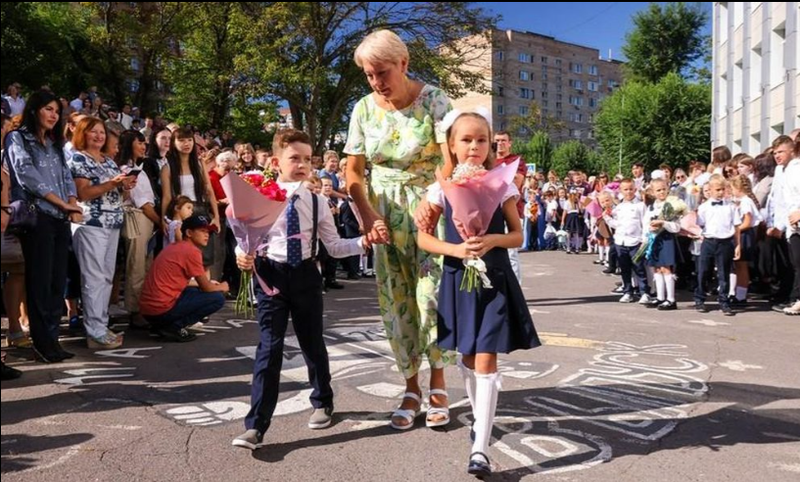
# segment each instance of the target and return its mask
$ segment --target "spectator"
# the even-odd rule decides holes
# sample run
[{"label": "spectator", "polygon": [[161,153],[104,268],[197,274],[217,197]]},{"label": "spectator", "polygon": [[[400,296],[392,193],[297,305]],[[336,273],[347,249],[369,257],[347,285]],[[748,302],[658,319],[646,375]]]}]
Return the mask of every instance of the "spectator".
[{"label": "spectator", "polygon": [[[198,322],[218,311],[224,306],[225,300],[223,293],[229,290],[226,282],[219,283],[209,280],[204,271],[202,250],[207,245],[210,234],[217,232],[217,227],[204,216],[192,216],[184,221],[181,228],[183,241],[167,246],[155,260],[145,280],[140,303],[141,312],[157,333],[167,339],[178,342],[193,341],[197,337],[184,329]],[[197,286],[189,284],[193,277]]]},{"label": "spectator", "polygon": [[88,347],[95,349],[112,349],[122,345],[122,337],[108,329],[108,312],[116,263],[117,251],[123,220],[122,199],[123,189],[129,190],[136,186],[136,178],[123,174],[113,159],[103,153],[109,138],[104,124],[98,118],[86,117],[78,123],[73,138],[76,152],[68,163],[75,181],[79,200],[85,216],[84,221],[72,223],[73,246],[81,272],[81,294],[84,311],[84,325],[86,329]]},{"label": "spectator", "polygon": [[132,128],[132,124],[133,118],[130,114],[131,114],[131,105],[127,103],[123,105],[122,110],[119,116],[119,122],[124,126],[124,130],[128,130]]},{"label": "spectator", "polygon": [[75,355],[64,350],[58,342],[59,324],[62,315],[67,266],[67,252],[70,236],[69,226],[64,221],[82,222],[82,210],[77,204],[77,195],[72,176],[63,159],[63,130],[60,120],[60,105],[52,94],[36,91],[27,101],[20,128],[8,135],[6,149],[11,186],[11,201],[22,200],[36,206],[36,227],[23,232],[20,237],[25,261],[25,281],[34,351],[38,359],[46,363],[60,362]]},{"label": "spectator", "polygon": [[8,115],[11,117],[22,114],[25,109],[25,100],[20,95],[18,83],[11,83],[7,89],[7,94],[5,97],[10,109]]},{"label": "spectator", "polygon": [[91,106],[91,99],[88,98],[88,94],[84,91],[81,91],[77,97],[70,102],[70,106],[72,107],[74,111],[78,112],[86,107],[86,101],[89,101],[89,106]]}]

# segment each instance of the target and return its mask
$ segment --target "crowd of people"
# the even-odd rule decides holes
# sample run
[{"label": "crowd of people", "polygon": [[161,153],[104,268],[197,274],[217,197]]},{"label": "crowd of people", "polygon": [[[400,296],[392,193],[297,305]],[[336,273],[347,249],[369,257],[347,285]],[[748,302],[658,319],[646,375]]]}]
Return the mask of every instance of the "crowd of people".
[{"label": "crowd of people", "polygon": [[[9,319],[8,343],[31,348],[37,360],[53,364],[75,356],[59,343],[61,318],[66,315],[71,335],[84,334],[90,349],[113,349],[123,345],[123,335],[111,329],[109,320],[122,291],[130,330],[145,329],[176,343],[194,340],[190,328],[222,308],[239,290],[251,290],[257,302],[260,339],[254,368],[250,414],[233,445],[253,449],[262,447],[277,403],[284,336],[291,318],[309,370],[313,411],[307,425],[316,430],[331,425],[334,399],[322,321],[324,291],[344,288],[336,279],[340,266],[348,279],[376,276],[380,315],[406,390],[389,423],[396,431],[411,428],[422,408],[421,365],[426,358],[430,366],[426,426],[440,427],[451,423],[444,371],[457,362],[474,416],[468,472],[482,478],[492,473],[488,452],[500,384],[497,355],[540,345],[524,296],[519,251],[562,250],[569,254],[596,253],[595,263],[608,275],[620,274],[619,299],[662,310],[677,310],[676,288],[692,289],[695,309],[707,312],[706,295],[716,292],[721,312],[732,316],[756,291],[768,294],[787,316],[800,314],[800,149],[796,132],[776,138],[771,148],[755,157],[715,148],[710,162],[693,161],[681,170],[664,165],[647,174],[642,163],[634,164],[631,175],[529,172],[523,159],[513,153],[511,132],[491,133],[491,121],[482,112],[456,112],[442,89],[408,78],[409,52],[402,40],[389,30],[368,34],[353,56],[373,91],[354,106],[343,159],[333,150],[315,158],[307,134],[290,129],[278,131],[270,148],[236,142],[228,132],[199,132],[124,105],[118,110],[106,105],[94,87],[68,101],[43,88],[23,100],[14,84],[3,101],[3,273],[8,273],[3,292]],[[220,181],[230,173],[268,173],[288,193],[287,205],[262,245],[252,252],[241,251],[226,220],[227,195]],[[439,166],[445,178],[465,166],[478,170],[517,162],[517,174],[493,214],[486,234],[464,238],[453,219],[451,205],[434,175]],[[487,282],[481,290],[462,290],[466,260],[483,260]],[[255,271],[258,282],[239,287],[240,270]],[[20,372],[3,364],[3,379],[17,377]]]}]

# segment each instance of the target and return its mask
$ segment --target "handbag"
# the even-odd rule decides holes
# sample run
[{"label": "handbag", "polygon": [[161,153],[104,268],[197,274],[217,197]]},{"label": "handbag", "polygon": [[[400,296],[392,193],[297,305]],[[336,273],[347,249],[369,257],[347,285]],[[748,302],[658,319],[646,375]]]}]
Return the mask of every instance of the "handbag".
[{"label": "handbag", "polygon": [[22,199],[11,202],[10,207],[10,214],[8,226],[9,231],[16,234],[30,231],[36,228],[38,215],[38,209],[35,204],[26,200]]}]

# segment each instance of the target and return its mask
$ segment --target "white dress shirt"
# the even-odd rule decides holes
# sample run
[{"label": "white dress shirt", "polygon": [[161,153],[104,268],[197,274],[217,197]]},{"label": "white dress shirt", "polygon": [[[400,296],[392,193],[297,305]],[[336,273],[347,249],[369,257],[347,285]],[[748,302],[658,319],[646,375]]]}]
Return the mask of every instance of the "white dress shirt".
[{"label": "white dress shirt", "polygon": [[[322,241],[330,256],[334,258],[344,258],[364,253],[363,238],[343,239],[339,236],[330,208],[322,196],[318,196],[318,239]],[[301,197],[295,203],[300,222],[300,235],[304,261],[311,257],[311,240],[313,232],[313,194],[304,187],[301,182],[295,183],[288,183],[278,182],[279,186],[287,191],[287,205],[293,194],[297,194]],[[283,211],[273,226],[265,242],[257,251],[262,252],[266,251],[267,257],[272,260],[281,263],[287,263],[287,231],[286,210]]]},{"label": "white dress shirt", "polygon": [[624,247],[632,247],[642,243],[643,231],[644,213],[646,208],[644,204],[639,202],[623,201],[614,208],[611,215],[603,215],[604,219],[611,228],[615,229],[614,238],[615,244]]},{"label": "white dress shirt", "polygon": [[767,201],[766,212],[766,222],[767,228],[776,228],[782,231],[786,231],[786,227],[788,216],[788,212],[783,197],[783,186],[785,178],[785,168],[788,166],[776,166],[770,193]]},{"label": "white dress shirt", "polygon": [[736,227],[740,225],[742,220],[738,207],[734,204],[728,201],[710,199],[702,204],[698,209],[697,216],[697,225],[703,228],[702,236],[705,238],[722,239],[726,239],[731,238],[735,235]]},{"label": "white dress shirt", "polygon": [[759,226],[763,220],[761,214],[754,201],[748,196],[744,196],[738,200],[738,210],[740,217],[744,220],[745,215],[750,214],[751,216],[751,228]]},{"label": "white dress shirt", "polygon": [[9,117],[13,117],[24,113],[26,103],[24,98],[18,95],[16,99],[15,99],[10,96],[4,96],[9,105],[10,111]]},{"label": "white dress shirt", "polygon": [[790,226],[788,222],[788,216],[794,211],[800,210],[800,158],[795,158],[787,165],[784,172],[782,199],[785,204],[787,220],[786,222],[787,228],[787,238],[794,234],[800,234],[800,226],[797,224]]}]

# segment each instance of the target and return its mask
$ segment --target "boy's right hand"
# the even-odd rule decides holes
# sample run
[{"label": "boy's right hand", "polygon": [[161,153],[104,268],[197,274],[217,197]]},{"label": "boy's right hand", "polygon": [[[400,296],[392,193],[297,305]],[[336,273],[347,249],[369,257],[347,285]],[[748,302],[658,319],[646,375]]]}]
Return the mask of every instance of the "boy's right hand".
[{"label": "boy's right hand", "polygon": [[252,271],[254,267],[254,261],[255,257],[253,255],[249,255],[244,253],[237,253],[236,258],[237,265],[240,270],[245,271]]}]

